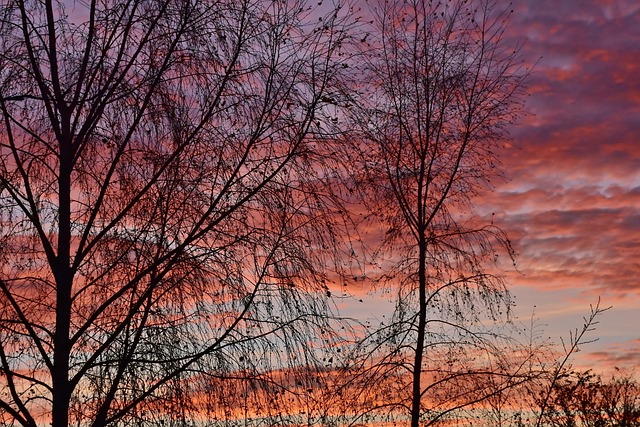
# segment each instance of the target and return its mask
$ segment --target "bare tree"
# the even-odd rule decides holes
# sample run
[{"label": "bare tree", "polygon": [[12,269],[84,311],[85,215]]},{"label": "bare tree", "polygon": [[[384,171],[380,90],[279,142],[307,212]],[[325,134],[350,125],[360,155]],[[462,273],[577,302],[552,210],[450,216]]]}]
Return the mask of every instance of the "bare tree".
[{"label": "bare tree", "polygon": [[352,176],[354,185],[384,229],[383,244],[368,277],[396,293],[394,316],[363,341],[369,384],[379,385],[368,389],[371,410],[379,411],[384,407],[410,417],[412,426],[433,424],[483,397],[474,385],[491,383],[470,378],[499,376],[491,367],[501,348],[493,342],[497,331],[488,326],[509,311],[511,296],[493,267],[500,249],[513,256],[508,238],[491,220],[473,216],[473,198],[491,186],[491,180],[501,176],[497,151],[508,137],[507,126],[518,119],[527,71],[518,58],[518,49],[503,36],[512,8],[497,0],[455,1],[400,0],[379,2],[371,10],[373,24],[370,34],[361,39],[364,48],[358,70],[363,77],[359,92],[348,111],[355,131],[350,138],[352,152],[360,152],[360,166]]},{"label": "bare tree", "polygon": [[640,422],[640,386],[632,374],[622,373],[618,370],[614,375],[604,381],[601,375],[595,375],[589,371],[581,373],[574,373],[574,378],[562,386],[561,395],[568,390],[577,390],[573,395],[565,396],[573,400],[572,404],[575,409],[571,414],[576,414],[582,425],[590,427],[610,426],[623,427],[637,426]]},{"label": "bare tree", "polygon": [[219,0],[38,1],[4,0],[0,7],[0,402],[0,422],[6,425],[34,426],[183,424],[200,418],[209,399],[224,394],[217,384],[240,384],[264,371],[307,364],[330,338],[311,343],[319,329],[329,329],[331,306],[322,282],[325,273],[318,267],[335,243],[335,218],[320,210],[326,199],[312,178],[330,86],[341,67],[337,60],[346,33],[339,4],[317,11],[303,1]]},{"label": "bare tree", "polygon": [[573,355],[578,352],[581,346],[597,341],[597,338],[589,338],[588,334],[594,331],[598,323],[598,317],[603,313],[612,307],[601,308],[599,298],[596,304],[590,306],[590,315],[583,318],[583,323],[581,328],[577,328],[570,332],[569,341],[562,340],[563,353],[559,359],[548,367],[544,365],[549,361],[543,361],[538,365],[541,365],[541,370],[540,381],[532,382],[527,389],[529,397],[533,399],[538,408],[535,423],[536,427],[542,426],[544,421],[548,418],[548,413],[553,403],[553,398],[564,378],[568,377],[567,372],[571,370],[570,360]]}]

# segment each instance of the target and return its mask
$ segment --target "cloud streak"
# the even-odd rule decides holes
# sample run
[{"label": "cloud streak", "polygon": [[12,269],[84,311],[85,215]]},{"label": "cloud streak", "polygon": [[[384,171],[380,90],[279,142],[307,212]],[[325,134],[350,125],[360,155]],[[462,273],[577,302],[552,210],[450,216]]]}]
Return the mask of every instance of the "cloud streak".
[{"label": "cloud streak", "polygon": [[[525,0],[516,7],[509,34],[516,40],[525,39],[522,52],[526,62],[535,65],[530,82],[530,94],[526,106],[528,114],[512,131],[515,146],[505,149],[502,156],[510,181],[497,187],[495,192],[481,201],[483,212],[496,212],[496,221],[510,232],[519,253],[519,273],[511,276],[516,292],[528,296],[519,300],[522,306],[547,301],[554,311],[561,303],[555,299],[559,291],[564,295],[567,312],[575,308],[569,304],[583,304],[585,309],[601,295],[605,305],[615,305],[596,334],[606,336],[623,321],[640,323],[640,153],[640,4],[621,0],[598,1],[594,0]],[[611,363],[617,360],[638,364],[638,358],[630,356],[638,349],[638,334],[618,337],[618,343],[595,346],[592,361]],[[616,314],[616,306],[626,308],[624,316]],[[538,293],[536,302],[525,300],[533,295],[532,289]],[[563,325],[550,327],[561,333]]]}]

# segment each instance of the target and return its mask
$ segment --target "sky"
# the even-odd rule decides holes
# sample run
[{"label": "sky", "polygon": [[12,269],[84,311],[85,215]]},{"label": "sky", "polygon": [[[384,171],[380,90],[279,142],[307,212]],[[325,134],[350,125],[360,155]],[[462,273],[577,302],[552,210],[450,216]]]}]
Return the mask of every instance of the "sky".
[{"label": "sky", "polygon": [[501,155],[509,180],[478,201],[480,211],[495,212],[497,223],[508,231],[518,253],[517,270],[506,273],[517,302],[516,314],[525,322],[534,316],[547,335],[557,342],[562,337],[568,341],[570,329],[581,327],[582,317],[589,314],[589,305],[601,300],[601,307],[613,306],[600,317],[597,329],[588,336],[599,341],[584,346],[574,361],[576,365],[600,370],[615,366],[640,369],[640,0],[515,0],[509,35],[523,42],[522,55],[526,62],[536,64],[529,82],[529,95],[526,100],[526,115],[520,123],[512,128],[513,146],[506,146]]}]

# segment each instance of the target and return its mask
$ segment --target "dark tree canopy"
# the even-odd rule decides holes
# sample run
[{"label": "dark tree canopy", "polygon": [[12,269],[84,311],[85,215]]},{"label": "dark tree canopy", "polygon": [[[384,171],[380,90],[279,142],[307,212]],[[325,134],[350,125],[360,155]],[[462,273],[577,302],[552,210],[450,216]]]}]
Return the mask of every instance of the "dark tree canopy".
[{"label": "dark tree canopy", "polygon": [[210,398],[215,401],[220,380],[310,363],[319,346],[309,346],[318,329],[326,329],[331,308],[324,291],[322,259],[335,242],[331,229],[334,219],[321,212],[326,199],[308,172],[319,150],[327,95],[340,68],[337,61],[345,31],[339,6],[315,10],[304,1],[148,0],[74,2],[6,0],[0,5],[0,407],[0,422],[9,425],[122,425],[194,420]]},{"label": "dark tree canopy", "polygon": [[[488,218],[481,218],[472,211],[474,197],[492,187],[491,180],[501,177],[498,149],[508,138],[508,127],[520,116],[525,79],[528,73],[519,58],[518,48],[504,37],[512,7],[496,0],[465,1],[392,0],[372,3],[370,36],[363,38],[358,69],[363,77],[348,116],[353,130],[344,149],[357,153],[359,166],[352,175],[370,214],[384,231],[371,275],[396,296],[394,315],[366,339],[363,354],[367,355],[365,382],[387,385],[375,388],[363,387],[362,394],[370,393],[370,411],[400,413],[411,418],[411,426],[437,424],[455,410],[483,398],[479,387],[487,387],[485,397],[491,394],[497,371],[486,367],[501,356],[490,325],[510,310],[511,297],[494,264],[499,253],[514,256],[506,234]],[[486,378],[479,382],[473,376]]]},{"label": "dark tree canopy", "polygon": [[[370,2],[360,14],[374,19],[367,25],[342,1],[270,0],[0,0],[0,424],[13,426],[226,425],[243,420],[254,425],[355,424],[367,418],[411,420],[412,427],[442,423],[455,411],[478,403],[519,381],[500,359],[500,341],[495,327],[512,304],[509,292],[493,267],[498,251],[514,256],[506,235],[491,220],[473,215],[473,198],[491,186],[491,180],[502,175],[496,150],[508,137],[507,127],[520,116],[525,77],[518,50],[504,36],[511,10],[500,0],[395,0]],[[355,340],[336,312],[335,283],[346,284],[350,265],[358,266],[356,277],[395,292],[392,318]],[[367,247],[371,235],[381,241]],[[373,259],[363,256],[373,246]]]}]

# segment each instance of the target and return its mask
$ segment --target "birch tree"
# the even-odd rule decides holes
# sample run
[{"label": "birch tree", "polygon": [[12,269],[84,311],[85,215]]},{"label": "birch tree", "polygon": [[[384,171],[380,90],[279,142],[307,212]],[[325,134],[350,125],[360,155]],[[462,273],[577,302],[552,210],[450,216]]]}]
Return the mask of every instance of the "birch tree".
[{"label": "birch tree", "polygon": [[362,38],[362,61],[357,66],[363,80],[348,113],[354,132],[349,139],[352,151],[361,153],[352,179],[378,225],[384,231],[374,267],[370,268],[368,277],[395,295],[395,309],[391,317],[363,339],[365,381],[372,385],[361,390],[371,412],[399,413],[411,419],[411,427],[434,424],[445,419],[459,408],[481,399],[478,387],[491,383],[494,391],[499,371],[488,369],[500,354],[500,347],[493,338],[500,332],[488,326],[505,317],[512,303],[509,292],[494,265],[499,253],[513,256],[509,239],[491,219],[474,214],[474,198],[492,186],[491,181],[502,176],[497,150],[508,140],[508,126],[516,121],[520,112],[526,71],[519,59],[517,48],[505,36],[512,5],[496,0],[450,1],[392,0],[372,3],[370,11],[373,18],[370,34]]},{"label": "birch tree", "polygon": [[129,0],[61,1],[3,0],[0,13],[0,424],[28,426],[184,425],[202,420],[206,403],[224,392],[214,385],[310,362],[324,342],[316,332],[330,328],[331,305],[323,286],[323,259],[335,242],[333,217],[321,213],[325,198],[310,175],[320,146],[325,107],[335,77],[342,68],[338,61],[346,29],[340,4],[316,10],[304,1]]}]

